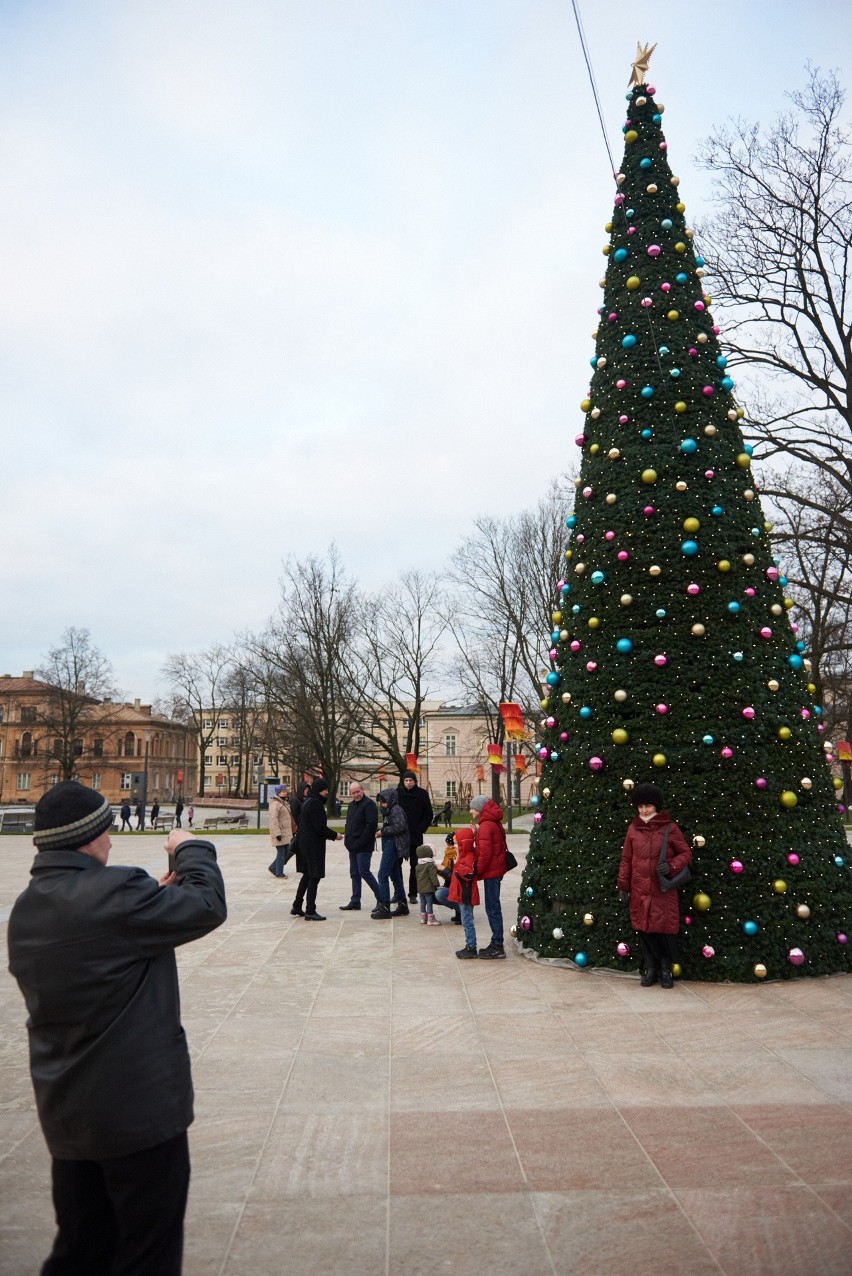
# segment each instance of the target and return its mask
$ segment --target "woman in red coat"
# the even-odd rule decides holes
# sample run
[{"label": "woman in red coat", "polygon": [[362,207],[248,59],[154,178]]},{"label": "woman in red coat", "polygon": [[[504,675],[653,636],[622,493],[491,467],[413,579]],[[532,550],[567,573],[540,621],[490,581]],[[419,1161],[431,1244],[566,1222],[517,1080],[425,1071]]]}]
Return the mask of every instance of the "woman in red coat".
[{"label": "woman in red coat", "polygon": [[[664,808],[664,795],[658,787],[650,784],[640,784],[634,788],[631,799],[637,813],[627,829],[616,886],[622,899],[629,899],[631,923],[639,933],[645,959],[646,971],[640,982],[644,988],[659,981],[664,989],[673,987],[672,964],[677,958],[677,938],[680,928],[680,909],[677,889],[664,893],[659,884],[660,876],[674,876],[691,862],[692,853],[681,831]],[[663,836],[667,827],[669,831],[664,865],[659,865]]]}]

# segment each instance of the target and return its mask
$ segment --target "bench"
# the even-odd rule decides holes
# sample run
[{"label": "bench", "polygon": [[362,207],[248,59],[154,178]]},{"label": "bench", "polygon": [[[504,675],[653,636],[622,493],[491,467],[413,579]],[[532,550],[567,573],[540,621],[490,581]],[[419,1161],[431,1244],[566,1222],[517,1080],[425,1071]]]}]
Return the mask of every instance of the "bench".
[{"label": "bench", "polygon": [[160,829],[165,831],[170,830],[174,822],[174,814],[160,815],[152,822],[151,827],[156,831]]},{"label": "bench", "polygon": [[244,813],[236,815],[231,814],[225,815],[213,816],[205,818],[203,824],[204,829],[218,828],[221,825],[228,827],[248,827],[248,815]]},{"label": "bench", "polygon": [[218,829],[220,821],[226,817],[209,817],[204,819],[203,825],[203,829]]}]

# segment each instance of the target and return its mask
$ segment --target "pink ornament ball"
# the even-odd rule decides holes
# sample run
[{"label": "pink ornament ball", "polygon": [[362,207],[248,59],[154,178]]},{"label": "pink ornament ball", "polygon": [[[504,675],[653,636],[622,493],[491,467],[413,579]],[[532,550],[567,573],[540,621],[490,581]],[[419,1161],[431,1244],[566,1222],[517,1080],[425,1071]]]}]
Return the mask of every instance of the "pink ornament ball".
[{"label": "pink ornament ball", "polygon": [[554,647],[549,650],[549,657],[551,661],[555,661],[558,654],[557,649]]},{"label": "pink ornament ball", "polygon": [[743,865],[741,861],[737,860],[733,860],[729,866],[732,873],[737,874],[742,873],[743,869]]},{"label": "pink ornament ball", "polygon": [[643,308],[648,308],[652,307],[653,303],[652,299],[650,297],[646,297],[641,300],[640,305]]},{"label": "pink ornament ball", "polygon": [[825,757],[825,761],[827,765],[833,764],[835,760],[834,755],[830,753],[826,753]]},{"label": "pink ornament ball", "polygon": [[648,95],[652,97],[656,95],[656,90],[655,86],[647,85],[646,87]]},{"label": "pink ornament ball", "polygon": [[605,534],[605,539],[608,541],[612,541],[615,537],[615,532],[612,530],[607,530]]},{"label": "pink ornament ball", "polygon": [[761,638],[768,639],[772,637],[772,631],[770,627],[764,626],[759,631]]},{"label": "pink ornament ball", "polygon": [[747,597],[755,597],[756,593],[755,589],[753,587],[749,587],[744,590]]},{"label": "pink ornament ball", "polygon": [[795,866],[799,864],[800,858],[798,854],[791,852],[786,857],[789,864]]},{"label": "pink ornament ball", "polygon": [[593,756],[589,761],[589,766],[593,771],[598,772],[603,769],[604,763],[603,759],[598,756]]},{"label": "pink ornament ball", "polygon": [[598,666],[597,662],[593,661],[588,661],[586,665],[587,672],[593,672],[597,671]]},{"label": "pink ornament ball", "polygon": [[545,724],[547,727],[552,729],[556,724],[556,719],[552,716],[548,716],[545,721]]},{"label": "pink ornament ball", "polygon": [[712,480],[715,476],[715,471],[711,470],[705,471],[704,476],[708,481]]},{"label": "pink ornament ball", "polygon": [[766,789],[767,785],[767,781],[763,776],[755,778],[755,786],[760,790]]},{"label": "pink ornament ball", "polygon": [[721,330],[719,326],[714,324],[712,328],[713,333],[718,336],[720,334]]},{"label": "pink ornament ball", "polygon": [[788,956],[788,960],[795,966],[801,966],[805,961],[805,957],[803,951],[797,947],[789,949]]},{"label": "pink ornament ball", "polygon": [[668,707],[665,703],[660,703],[656,705],[656,712],[661,715],[665,715],[668,711]]},{"label": "pink ornament ball", "polygon": [[539,759],[543,760],[547,759],[549,752],[547,748],[540,748],[539,751]]},{"label": "pink ornament ball", "polygon": [[629,552],[625,550],[620,550],[617,555],[618,560],[622,562],[628,561],[629,557]]},{"label": "pink ornament ball", "polygon": [[578,533],[575,538],[578,544],[582,544],[585,539],[585,533]]},{"label": "pink ornament ball", "polygon": [[702,390],[702,394],[706,397],[711,397],[714,393],[714,387],[709,385],[705,385]]},{"label": "pink ornament ball", "polygon": [[614,200],[614,206],[620,206],[624,203],[626,198],[623,194],[619,192],[615,195]]},{"label": "pink ornament ball", "polygon": [[692,597],[697,596],[700,592],[700,587],[697,583],[693,582],[687,586],[687,594]]},{"label": "pink ornament ball", "polygon": [[628,227],[627,232],[628,236],[633,236],[636,232],[636,227],[632,225]]},{"label": "pink ornament ball", "polygon": [[694,309],[698,312],[703,312],[705,308],[704,302],[699,300],[694,303]]},{"label": "pink ornament ball", "polygon": [[806,720],[810,718],[810,711],[806,708],[802,708],[800,712],[801,712],[801,717]]},{"label": "pink ornament ball", "polygon": [[631,950],[630,945],[622,941],[617,944],[616,949],[617,955],[622,958],[629,958]]},{"label": "pink ornament ball", "polygon": [[647,517],[651,517],[655,514],[655,510],[653,506],[646,506],[643,510],[643,514]]},{"label": "pink ornament ball", "polygon": [[585,435],[581,433],[575,437],[575,443],[578,447],[582,448],[586,441]]},{"label": "pink ornament ball", "polygon": [[583,489],[582,494],[586,499],[590,499],[593,493],[593,490],[591,486],[587,486]]},{"label": "pink ornament ball", "polygon": [[667,282],[663,282],[660,286],[661,290],[665,293],[668,293],[671,289],[671,284]]},{"label": "pink ornament ball", "polygon": [[710,959],[715,956],[715,949],[710,945],[704,945],[702,949],[702,954],[705,958]]},{"label": "pink ornament ball", "polygon": [[608,316],[608,321],[612,323],[617,321],[618,317],[617,312],[611,312]]},{"label": "pink ornament ball", "polygon": [[697,357],[698,353],[697,349],[694,347],[690,347],[688,350],[688,354],[693,358]]},{"label": "pink ornament ball", "polygon": [[779,576],[779,572],[777,568],[773,566],[766,569],[766,577],[771,581],[777,581]]},{"label": "pink ornament ball", "polygon": [[521,928],[525,931],[529,931],[532,924],[531,920],[528,916],[524,916],[521,920]]},{"label": "pink ornament ball", "polygon": [[846,934],[842,932],[838,932],[836,936],[837,942],[841,945],[845,945],[848,941]]},{"label": "pink ornament ball", "polygon": [[733,755],[733,750],[728,746],[726,746],[721,749],[720,754],[722,758],[726,759],[730,759]]},{"label": "pink ornament ball", "polygon": [[623,425],[628,423],[630,419],[628,415],[622,414],[619,418],[619,423]]},{"label": "pink ornament ball", "polygon": [[624,389],[627,384],[626,380],[623,378],[619,378],[616,382],[616,388],[620,389]]},{"label": "pink ornament ball", "polygon": [[575,653],[581,650],[582,644],[579,639],[575,639],[571,641],[570,646],[571,651]]},{"label": "pink ornament ball", "polygon": [[691,915],[685,915],[683,920],[685,925],[691,925],[692,921]]},{"label": "pink ornament ball", "polygon": [[754,708],[750,706],[745,706],[742,711],[742,716],[747,720],[753,720],[755,716],[755,712]]},{"label": "pink ornament ball", "polygon": [[663,652],[654,657],[654,662],[656,666],[661,668],[666,666],[668,662],[667,656]]},{"label": "pink ornament ball", "polygon": [[661,252],[660,246],[655,244],[650,244],[647,250],[647,254],[652,257],[658,257]]},{"label": "pink ornament ball", "polygon": [[541,812],[536,812],[533,817],[534,823],[539,825],[542,821],[543,816]]},{"label": "pink ornament ball", "polygon": [[659,149],[662,151],[667,151],[667,142],[662,140],[659,144]]},{"label": "pink ornament ball", "polygon": [[567,741],[569,737],[567,731],[561,731],[559,737],[560,741],[565,742]]}]

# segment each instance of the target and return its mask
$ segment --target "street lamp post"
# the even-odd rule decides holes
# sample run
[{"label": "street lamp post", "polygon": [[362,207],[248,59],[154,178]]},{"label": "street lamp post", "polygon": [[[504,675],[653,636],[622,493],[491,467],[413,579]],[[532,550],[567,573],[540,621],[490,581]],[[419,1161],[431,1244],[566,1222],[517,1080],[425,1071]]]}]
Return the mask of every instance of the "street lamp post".
[{"label": "street lamp post", "polygon": [[145,831],[148,779],[149,741],[147,733],[145,739],[144,760],[144,764],[140,797],[141,809],[141,814],[139,822],[139,830]]}]

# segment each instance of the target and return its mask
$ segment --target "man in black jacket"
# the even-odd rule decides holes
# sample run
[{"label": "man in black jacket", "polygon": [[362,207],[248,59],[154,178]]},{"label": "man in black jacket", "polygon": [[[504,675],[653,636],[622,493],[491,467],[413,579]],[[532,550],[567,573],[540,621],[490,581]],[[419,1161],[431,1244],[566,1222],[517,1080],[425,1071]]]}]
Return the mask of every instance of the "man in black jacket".
[{"label": "man in black jacket", "polygon": [[326,840],[338,840],[339,834],[328,827],[326,807],[329,790],[328,781],[323,777],[316,777],[312,783],[310,793],[303,803],[299,816],[296,858],[297,868],[301,875],[290,914],[312,921],[325,921],[325,916],[319,914],[316,908],[316,897],[319,883],[325,875]]},{"label": "man in black jacket", "polygon": [[409,853],[410,867],[408,893],[409,902],[414,903],[418,900],[416,877],[417,851],[422,844],[425,835],[433,821],[434,815],[428,792],[418,785],[416,773],[407,769],[403,774],[398,788],[399,802],[407,818],[410,837],[410,846]]},{"label": "man in black jacket", "polygon": [[206,935],[226,919],[225,891],[213,844],[173,829],[165,843],[176,867],[157,881],[137,867],[107,867],[113,811],[100,794],[75,781],[63,781],[48,791],[35,806],[34,842],[38,850],[28,887],[13,905],[8,928],[10,968],[27,1002],[31,1073],[39,1117],[52,1160],[53,1196],[59,1232],[42,1274],[122,1271],[177,1276],[181,1269],[184,1217],[189,1181],[188,1127],[193,1120],[193,1094],[186,1037],[181,1026],[175,947]]},{"label": "man in black jacket", "polygon": [[350,875],[352,886],[350,901],[345,905],[340,907],[341,911],[356,911],[361,909],[362,878],[374,893],[378,902],[378,884],[371,871],[371,857],[374,850],[378,825],[378,811],[375,803],[366,795],[360,783],[353,781],[350,785],[350,801],[347,812],[344,834],[344,844],[349,853]]}]

